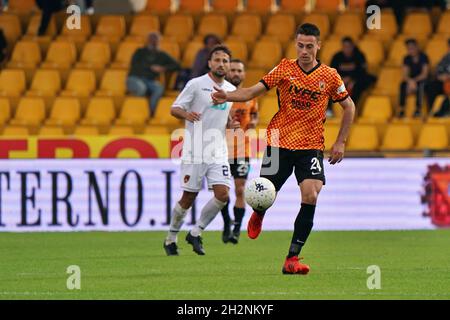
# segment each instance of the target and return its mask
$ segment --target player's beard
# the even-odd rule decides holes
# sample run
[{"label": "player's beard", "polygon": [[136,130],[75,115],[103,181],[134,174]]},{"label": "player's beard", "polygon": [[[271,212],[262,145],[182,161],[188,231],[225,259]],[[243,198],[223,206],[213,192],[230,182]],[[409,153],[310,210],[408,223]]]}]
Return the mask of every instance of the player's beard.
[{"label": "player's beard", "polygon": [[220,70],[214,70],[216,71],[212,71],[212,74],[216,77],[221,79],[225,78],[226,73],[224,69],[224,71]]},{"label": "player's beard", "polygon": [[241,83],[242,81],[239,77],[235,76],[237,77],[234,77],[230,79],[229,78],[229,82],[231,82],[234,86],[238,87]]}]

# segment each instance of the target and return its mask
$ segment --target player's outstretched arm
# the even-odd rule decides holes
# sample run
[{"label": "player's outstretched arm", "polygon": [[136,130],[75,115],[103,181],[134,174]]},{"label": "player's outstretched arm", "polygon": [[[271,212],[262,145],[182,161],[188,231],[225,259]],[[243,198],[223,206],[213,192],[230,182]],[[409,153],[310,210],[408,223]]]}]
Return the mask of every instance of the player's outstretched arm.
[{"label": "player's outstretched arm", "polygon": [[340,104],[344,110],[340,129],[336,141],[333,145],[331,149],[330,156],[328,160],[330,164],[335,164],[341,162],[344,156],[345,144],[349,134],[351,125],[353,121],[355,112],[355,107],[354,103],[350,97],[340,102]]},{"label": "player's outstretched arm", "polygon": [[234,91],[227,92],[216,86],[213,88],[217,91],[211,94],[212,99],[215,104],[219,104],[227,102],[243,102],[248,101],[260,95],[266,91],[266,87],[262,83],[258,82],[258,83],[251,87],[247,88],[240,88]]}]

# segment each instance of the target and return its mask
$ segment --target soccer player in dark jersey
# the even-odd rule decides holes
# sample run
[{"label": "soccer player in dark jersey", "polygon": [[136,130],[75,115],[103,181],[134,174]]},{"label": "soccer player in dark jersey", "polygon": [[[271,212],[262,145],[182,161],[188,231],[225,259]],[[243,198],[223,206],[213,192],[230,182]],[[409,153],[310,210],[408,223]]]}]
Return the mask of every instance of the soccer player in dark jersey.
[{"label": "soccer player in dark jersey", "polygon": [[[278,192],[294,170],[301,193],[301,207],[296,219],[291,244],[282,270],[283,274],[307,274],[310,269],[308,265],[299,262],[299,255],[313,227],[313,220],[319,193],[325,182],[323,163],[324,140],[323,133],[327,107],[329,99],[340,103],[344,111],[339,133],[330,151],[329,163],[334,165],[342,160],[346,142],[355,113],[355,106],[349,95],[341,78],[335,69],[323,64],[315,58],[320,47],[320,30],[313,24],[306,23],[297,28],[295,43],[297,50],[297,59],[284,59],[258,83],[251,87],[229,92],[216,88],[212,96],[214,103],[222,103],[226,101],[239,102],[251,100],[276,86],[279,99],[279,110],[272,119],[267,129],[267,148],[264,155],[260,176],[269,179]],[[261,231],[265,212],[254,211],[247,226],[248,236],[252,239],[257,238]]]}]

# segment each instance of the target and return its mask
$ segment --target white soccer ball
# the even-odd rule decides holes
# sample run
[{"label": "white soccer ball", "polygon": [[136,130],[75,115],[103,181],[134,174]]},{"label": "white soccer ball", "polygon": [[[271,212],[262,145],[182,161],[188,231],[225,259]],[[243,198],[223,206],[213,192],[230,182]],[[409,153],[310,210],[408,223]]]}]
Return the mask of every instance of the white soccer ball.
[{"label": "white soccer ball", "polygon": [[262,211],[266,210],[271,207],[276,197],[276,192],[275,187],[271,181],[265,178],[259,177],[248,182],[245,189],[245,201],[255,210]]}]

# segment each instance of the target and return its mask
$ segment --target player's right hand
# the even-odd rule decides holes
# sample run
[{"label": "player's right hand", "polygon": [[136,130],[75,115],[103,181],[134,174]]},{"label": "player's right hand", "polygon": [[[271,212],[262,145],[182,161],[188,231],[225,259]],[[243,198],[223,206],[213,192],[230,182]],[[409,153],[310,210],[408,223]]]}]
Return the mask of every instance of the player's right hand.
[{"label": "player's right hand", "polygon": [[225,91],[220,88],[216,86],[214,86],[214,88],[216,91],[211,94],[212,99],[214,104],[221,104],[226,102],[227,100],[227,95]]},{"label": "player's right hand", "polygon": [[189,112],[188,114],[187,112],[185,119],[191,122],[199,121],[201,116],[201,114],[196,112]]}]

